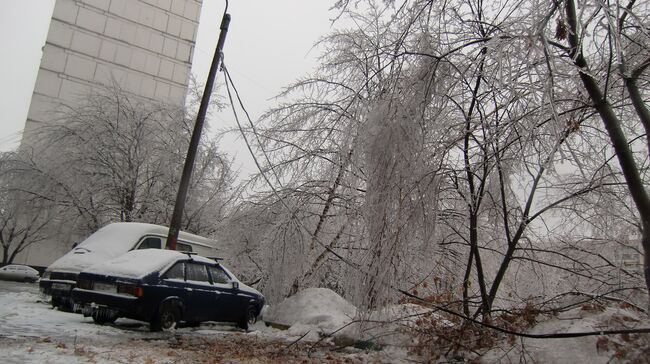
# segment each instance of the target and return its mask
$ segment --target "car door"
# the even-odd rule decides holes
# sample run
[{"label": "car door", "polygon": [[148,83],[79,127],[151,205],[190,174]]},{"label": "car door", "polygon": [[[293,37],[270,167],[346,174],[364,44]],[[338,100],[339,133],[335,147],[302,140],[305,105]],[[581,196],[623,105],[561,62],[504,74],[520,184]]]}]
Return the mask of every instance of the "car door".
[{"label": "car door", "polygon": [[247,302],[238,294],[238,290],[233,288],[233,279],[218,265],[210,265],[209,269],[211,277],[216,289],[219,293],[219,299],[217,309],[215,313],[217,317],[216,321],[225,321],[236,322],[240,320],[246,309]]},{"label": "car door", "polygon": [[10,271],[9,272],[10,266],[6,266],[1,268],[0,269],[0,278],[5,279],[11,279],[12,275]]},{"label": "car door", "polygon": [[5,267],[7,270],[6,272],[8,276],[8,279],[15,280],[21,280],[21,274],[18,270],[18,267],[13,265],[10,265]]},{"label": "car door", "polygon": [[185,263],[181,261],[176,263],[161,276],[161,284],[156,286],[154,290],[150,293],[155,296],[150,302],[156,307],[151,307],[152,310],[157,310],[161,302],[170,297],[178,297],[185,305],[188,300],[188,293],[185,280]]},{"label": "car door", "polygon": [[204,321],[213,320],[212,313],[215,303],[219,298],[219,294],[213,285],[210,281],[206,264],[195,262],[186,262],[186,288],[187,292],[186,311],[188,321]]}]

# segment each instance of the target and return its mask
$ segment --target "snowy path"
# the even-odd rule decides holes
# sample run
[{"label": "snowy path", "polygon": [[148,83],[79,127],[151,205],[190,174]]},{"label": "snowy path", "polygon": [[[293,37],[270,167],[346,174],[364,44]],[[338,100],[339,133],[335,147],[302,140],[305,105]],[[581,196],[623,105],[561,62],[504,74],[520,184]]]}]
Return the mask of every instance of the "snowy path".
[{"label": "snowy path", "polygon": [[38,290],[38,285],[0,281],[0,357],[3,363],[125,363],[131,364],[224,362],[231,363],[299,363],[344,362],[353,363],[372,362],[376,363],[393,362],[384,352],[333,351],[333,344],[325,341],[315,346],[313,342],[292,343],[297,339],[287,332],[265,327],[262,323],[256,324],[251,332],[245,333],[231,326],[208,323],[196,328],[182,328],[173,333],[149,333],[148,325],[137,321],[120,319],[114,325],[100,326],[94,324],[91,318],[85,318],[79,314],[60,312],[41,300]]}]

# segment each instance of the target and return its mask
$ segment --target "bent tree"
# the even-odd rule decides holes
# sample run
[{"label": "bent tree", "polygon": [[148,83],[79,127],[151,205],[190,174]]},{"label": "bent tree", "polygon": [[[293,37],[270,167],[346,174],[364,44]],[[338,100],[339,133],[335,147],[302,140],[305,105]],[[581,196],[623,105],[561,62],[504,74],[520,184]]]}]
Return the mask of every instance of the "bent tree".
[{"label": "bent tree", "polygon": [[[575,65],[579,77],[606,129],[614,149],[628,188],[641,220],[642,232],[641,242],[644,253],[644,274],[647,288],[650,293],[650,198],[644,184],[640,169],[636,161],[631,140],[627,138],[623,129],[623,124],[619,118],[610,99],[613,87],[622,81],[626,89],[633,108],[645,132],[647,154],[650,154],[650,116],[642,90],[647,89],[648,83],[644,75],[650,65],[649,40],[647,22],[649,11],[648,4],[638,4],[633,0],[624,5],[621,1],[603,3],[599,2],[592,4],[585,2],[578,4],[573,0],[567,0],[559,4],[565,9],[565,15],[561,17],[568,29],[566,36],[569,46],[565,51]],[[598,47],[600,42],[607,42],[610,47],[602,47],[602,51],[593,52],[593,47]],[[587,36],[587,32],[593,32],[593,36]]]}]

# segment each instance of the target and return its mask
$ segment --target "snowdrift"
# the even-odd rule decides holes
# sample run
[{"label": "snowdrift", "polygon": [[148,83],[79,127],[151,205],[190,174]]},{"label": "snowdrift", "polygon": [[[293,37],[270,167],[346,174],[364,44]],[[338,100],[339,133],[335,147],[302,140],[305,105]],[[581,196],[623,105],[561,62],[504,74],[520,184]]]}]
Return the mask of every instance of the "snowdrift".
[{"label": "snowdrift", "polygon": [[289,327],[289,334],[299,336],[307,334],[308,338],[315,339],[319,336],[331,334],[352,322],[356,314],[356,308],[335,292],[325,288],[308,288],[297,293],[277,305],[271,307],[263,313],[263,321]]},{"label": "snowdrift", "polygon": [[431,314],[429,309],[413,304],[402,304],[388,306],[380,310],[364,313],[358,311],[356,307],[331,290],[324,288],[308,288],[286,299],[279,304],[268,308],[263,314],[263,321],[288,328],[287,334],[296,337],[304,336],[304,340],[316,340],[324,336],[332,336],[337,340],[344,342],[362,342],[369,345],[402,345],[412,343],[412,338],[405,333],[405,329],[413,326],[421,315]]},{"label": "snowdrift", "polygon": [[[643,335],[611,335],[609,336],[593,336],[573,338],[553,339],[535,339],[527,338],[515,340],[514,344],[497,346],[481,358],[482,363],[503,362],[520,362],[522,358],[529,358],[532,362],[543,363],[588,363],[592,364],[618,362],[647,362],[647,337]],[[635,310],[614,306],[609,307],[586,304],[581,307],[574,308],[560,313],[555,317],[550,317],[531,328],[527,333],[536,334],[586,332],[610,329],[628,329],[641,328],[650,326],[650,321],[647,316]]]}]

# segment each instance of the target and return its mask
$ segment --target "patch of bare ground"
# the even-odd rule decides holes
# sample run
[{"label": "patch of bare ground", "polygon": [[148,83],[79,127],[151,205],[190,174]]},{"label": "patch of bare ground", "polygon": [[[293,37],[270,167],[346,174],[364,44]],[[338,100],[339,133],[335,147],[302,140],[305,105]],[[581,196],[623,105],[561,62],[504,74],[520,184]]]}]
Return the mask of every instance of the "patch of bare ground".
[{"label": "patch of bare ground", "polygon": [[45,361],[55,363],[79,362],[84,363],[126,363],[130,364],[195,363],[348,363],[393,363],[395,358],[388,357],[386,353],[379,351],[366,351],[350,348],[341,349],[329,341],[322,341],[316,344],[309,342],[298,342],[241,333],[222,334],[198,336],[191,335],[173,335],[168,337],[136,338],[112,344],[96,340],[92,341],[82,340],[71,341],[48,338],[34,338],[6,339],[0,340],[0,346],[11,347],[17,363]]},{"label": "patch of bare ground", "polygon": [[341,351],[331,342],[321,342],[316,345],[308,342],[288,342],[284,340],[266,338],[257,336],[236,333],[219,337],[181,337],[169,343],[169,348],[192,356],[192,362],[201,363],[385,363],[392,362],[380,352],[367,352],[352,350]]}]

